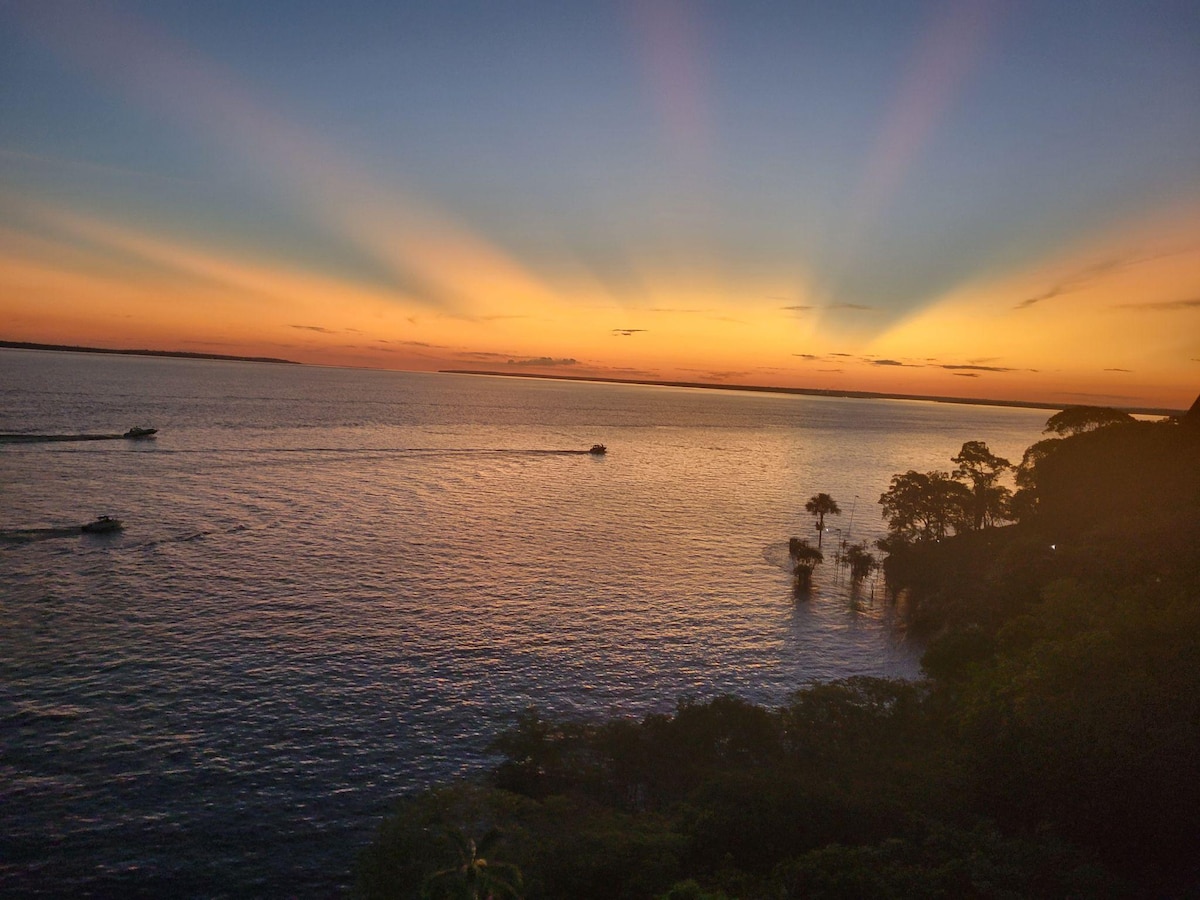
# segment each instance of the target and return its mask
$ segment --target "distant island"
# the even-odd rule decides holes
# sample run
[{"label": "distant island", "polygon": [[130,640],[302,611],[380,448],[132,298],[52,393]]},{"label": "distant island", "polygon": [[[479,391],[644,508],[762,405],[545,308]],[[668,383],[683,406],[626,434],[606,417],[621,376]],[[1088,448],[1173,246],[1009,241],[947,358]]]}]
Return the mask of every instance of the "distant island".
[{"label": "distant island", "polygon": [[[483,370],[447,369],[439,370],[439,374],[450,374],[654,386],[765,393],[773,393],[859,399],[905,400],[1015,408],[1059,410],[1070,404],[1023,401],[812,388],[643,379],[627,379],[608,377]],[[306,365],[297,361],[282,358],[232,355],[200,352],[141,349],[118,349],[0,340],[0,349],[19,349],[228,361],[258,362],[291,365]],[[1114,407],[1133,414],[1160,416],[1173,416],[1182,413],[1183,409],[1130,407]]]},{"label": "distant island", "polygon": [[[482,370],[440,370],[440,374],[459,374],[639,385],[658,386],[720,390],[807,395],[839,398],[905,400],[971,405],[1054,410],[1062,409],[1065,405],[1030,401],[1001,400],[942,396],[809,388],[674,381],[645,379],[627,379],[593,376],[553,375],[531,373]],[[1134,414],[1167,416],[1178,415],[1183,410],[1160,408],[1131,408],[1120,408]]]},{"label": "distant island", "polygon": [[0,340],[0,348],[91,353],[159,357],[214,360],[258,362],[294,365],[301,365],[298,362],[281,358],[242,356],[186,351],[171,351],[144,349],[114,349],[83,346],[63,345]]}]

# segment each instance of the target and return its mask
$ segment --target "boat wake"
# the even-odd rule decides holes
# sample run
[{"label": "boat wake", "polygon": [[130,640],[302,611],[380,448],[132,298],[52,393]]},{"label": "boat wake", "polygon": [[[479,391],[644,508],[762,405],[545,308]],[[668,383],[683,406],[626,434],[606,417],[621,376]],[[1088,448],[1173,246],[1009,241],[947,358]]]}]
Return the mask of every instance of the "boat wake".
[{"label": "boat wake", "polygon": [[79,525],[67,526],[43,528],[17,529],[0,530],[0,543],[18,544],[57,538],[72,537],[78,537],[82,533]]},{"label": "boat wake", "polygon": [[[174,455],[178,454],[197,455],[232,454],[249,455],[297,454],[351,455],[356,454],[420,455],[425,456],[450,455],[515,455],[538,456],[600,456],[605,454],[595,449],[476,448],[417,447],[301,447],[279,448],[229,448],[154,448],[155,455]],[[123,450],[95,449],[83,450],[75,448],[61,447],[53,451],[60,453],[85,453],[126,452]]]}]

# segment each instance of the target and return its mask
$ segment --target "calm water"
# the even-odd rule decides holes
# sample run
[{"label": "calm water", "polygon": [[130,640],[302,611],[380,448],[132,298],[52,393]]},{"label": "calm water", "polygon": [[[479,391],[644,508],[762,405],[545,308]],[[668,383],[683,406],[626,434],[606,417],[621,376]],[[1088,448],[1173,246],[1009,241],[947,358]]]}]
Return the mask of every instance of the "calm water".
[{"label": "calm water", "polygon": [[[919,653],[868,586],[855,598],[830,565],[818,570],[812,600],[794,603],[785,562],[787,536],[813,534],[803,503],[818,490],[833,494],[845,513],[827,523],[858,541],[883,533],[877,498],[897,471],[946,467],[964,440],[980,439],[1011,459],[1038,438],[1045,411],[76,354],[0,350],[0,432],[118,432],[139,424],[161,429],[156,440],[0,446],[0,892],[11,895],[329,896],[348,881],[354,857],[398,793],[485,764],[487,740],[530,703],[560,715],[592,717],[670,709],[678,697],[732,693],[774,704],[807,682],[859,674],[913,676]],[[19,540],[16,529],[67,529],[100,513],[120,516],[127,528],[114,535],[46,534]],[[553,451],[585,449],[597,441],[609,445],[606,458]]]}]

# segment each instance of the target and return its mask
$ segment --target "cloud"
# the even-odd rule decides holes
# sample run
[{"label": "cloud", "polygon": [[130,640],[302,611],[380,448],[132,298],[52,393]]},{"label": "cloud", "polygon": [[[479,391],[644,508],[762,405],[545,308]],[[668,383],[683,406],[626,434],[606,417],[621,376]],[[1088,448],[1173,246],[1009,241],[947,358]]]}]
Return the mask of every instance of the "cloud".
[{"label": "cloud", "polygon": [[483,351],[463,351],[457,354],[457,358],[484,361],[507,361],[511,359],[511,354]]},{"label": "cloud", "polygon": [[311,331],[324,334],[335,334],[339,332],[320,326],[306,325],[297,325],[293,324],[288,326],[295,329]]},{"label": "cloud", "polygon": [[1040,294],[1025,299],[1016,304],[1012,309],[1019,310],[1028,308],[1045,300],[1051,299],[1069,290],[1065,285],[1057,285]]},{"label": "cloud", "polygon": [[1103,275],[1138,261],[1138,257],[1127,257],[1125,258],[1110,258],[1083,268],[1061,280],[1045,291],[1021,301],[1014,306],[1016,310],[1025,309],[1052,298],[1081,289],[1094,280]]},{"label": "cloud", "polygon": [[522,366],[555,367],[572,366],[578,365],[578,361],[573,358],[563,358],[538,357],[534,358],[515,359],[511,358],[507,360],[509,365]]},{"label": "cloud", "polygon": [[431,349],[437,346],[441,349],[447,349],[436,345],[424,341],[406,340],[397,340],[375,339],[375,343],[390,344],[397,344],[407,346],[425,348]]},{"label": "cloud", "polygon": [[[526,315],[506,314],[480,315],[458,312],[437,312],[435,318],[455,321],[463,321],[477,324],[512,319],[524,319],[530,317]],[[410,318],[410,323],[415,324],[415,319]]]},{"label": "cloud", "polygon": [[969,370],[983,372],[1010,372],[1015,370],[1007,367],[980,365],[964,365],[942,364],[941,368],[949,370]]},{"label": "cloud", "polygon": [[869,311],[875,308],[866,304],[848,303],[835,303],[820,305],[797,304],[780,307],[781,311],[800,312],[807,312],[817,310],[825,310],[830,311],[839,310],[862,311]]},{"label": "cloud", "polygon": [[614,328],[611,333],[615,336],[623,336],[627,337],[637,333],[642,333],[646,331],[646,329],[636,328]]},{"label": "cloud", "polygon": [[815,361],[823,358],[813,354],[798,354],[792,354],[793,356],[805,359]]},{"label": "cloud", "polygon": [[864,361],[871,365],[880,366],[903,367],[923,367],[917,364],[905,363],[897,360],[889,359],[865,359]]},{"label": "cloud", "polygon": [[715,311],[711,309],[689,308],[652,307],[648,309],[649,312],[671,314],[699,314],[710,313]]},{"label": "cloud", "polygon": [[1102,371],[1111,372],[1130,373],[1134,370],[1123,368],[1111,367],[1113,368],[1106,368]]},{"label": "cloud", "polygon": [[1152,311],[1169,311],[1196,308],[1200,307],[1200,297],[1171,301],[1166,301],[1143,303],[1133,303],[1117,304],[1111,308],[1122,309]]},{"label": "cloud", "polygon": [[[1168,249],[1151,252],[1134,253],[1119,257],[1109,258],[1082,268],[1062,279],[1044,292],[1020,301],[1012,309],[1021,310],[1058,296],[1080,290],[1103,276],[1144,263],[1190,252],[1191,247],[1173,247]],[[1185,308],[1200,305],[1200,298],[1186,300],[1144,304],[1121,304],[1113,308],[1144,309],[1170,309]]]},{"label": "cloud", "polygon": [[699,368],[684,368],[679,371],[696,373],[709,379],[716,380],[720,380],[734,378],[743,378],[751,375],[751,371],[725,370],[714,370]]},{"label": "cloud", "polygon": [[953,374],[958,377],[977,378],[981,377],[978,373],[960,372],[954,372]]},{"label": "cloud", "polygon": [[837,352],[830,355],[836,357],[849,358],[853,358],[853,354],[841,352]]}]

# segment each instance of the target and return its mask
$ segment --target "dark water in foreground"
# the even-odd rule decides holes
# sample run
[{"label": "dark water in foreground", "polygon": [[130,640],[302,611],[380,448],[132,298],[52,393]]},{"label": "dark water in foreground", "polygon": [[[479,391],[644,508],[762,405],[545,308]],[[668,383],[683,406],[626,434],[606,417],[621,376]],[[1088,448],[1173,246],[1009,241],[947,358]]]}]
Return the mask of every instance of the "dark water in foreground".
[{"label": "dark water in foreground", "polygon": [[[876,500],[896,471],[947,467],[963,441],[980,438],[1011,459],[1036,439],[1046,411],[159,359],[0,350],[0,432],[119,432],[137,424],[161,429],[155,441],[0,446],[0,826],[0,894],[95,896],[327,896],[346,883],[354,858],[398,792],[483,765],[487,740],[529,703],[563,716],[594,717],[669,709],[678,697],[733,693],[772,704],[807,682],[859,674],[912,676],[919,655],[868,586],[855,598],[829,565],[818,571],[812,600],[794,603],[785,562],[787,536],[813,533],[802,504],[817,491],[830,492],[843,507],[828,538],[871,539],[883,531]],[[79,535],[71,528],[99,513],[120,516],[127,528],[115,535]],[[597,441],[609,445],[606,457],[550,451],[585,449]]]}]

